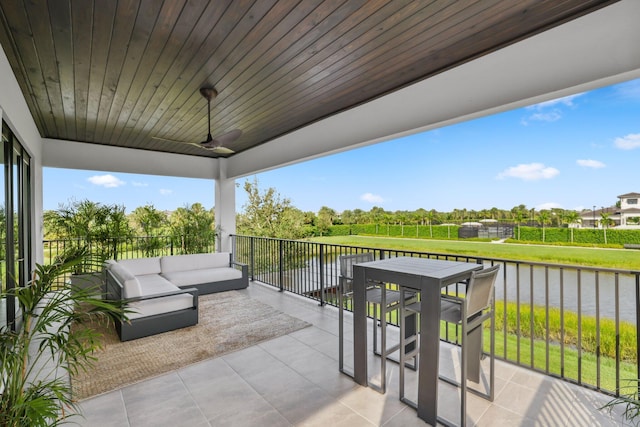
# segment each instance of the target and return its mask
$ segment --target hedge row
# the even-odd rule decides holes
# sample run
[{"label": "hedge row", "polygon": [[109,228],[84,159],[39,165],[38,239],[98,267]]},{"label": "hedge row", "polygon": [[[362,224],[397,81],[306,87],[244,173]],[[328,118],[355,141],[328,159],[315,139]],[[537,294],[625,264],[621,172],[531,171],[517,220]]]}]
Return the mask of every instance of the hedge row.
[{"label": "hedge row", "polygon": [[[558,228],[544,227],[544,241],[543,238],[543,229],[538,227],[521,226],[518,234],[518,227],[514,227],[513,238],[517,240],[532,242],[559,243],[592,245],[605,245],[605,231],[606,233],[606,243],[610,245],[640,244],[640,230],[621,229],[565,228]],[[458,232],[459,226],[433,225],[414,225],[357,224],[353,225],[335,225],[330,227],[326,235],[336,236],[347,235],[367,235],[382,236],[445,239],[458,239]]]},{"label": "hedge row", "polygon": [[353,224],[355,225],[337,225],[331,226],[327,234],[332,236],[355,235],[372,235],[379,236],[402,237],[446,239],[458,239],[458,226],[446,226],[436,225],[432,226],[408,225],[403,226],[399,225]]},{"label": "hedge row", "polygon": [[[520,227],[520,240],[527,241],[537,241],[549,243],[568,243],[605,245],[605,232],[606,234],[606,244],[616,245],[631,244],[640,244],[640,230],[632,229],[607,229],[581,228],[577,229],[563,228],[544,228],[544,241],[543,238],[543,229],[535,227]],[[517,238],[517,229],[514,229],[515,238]]]}]

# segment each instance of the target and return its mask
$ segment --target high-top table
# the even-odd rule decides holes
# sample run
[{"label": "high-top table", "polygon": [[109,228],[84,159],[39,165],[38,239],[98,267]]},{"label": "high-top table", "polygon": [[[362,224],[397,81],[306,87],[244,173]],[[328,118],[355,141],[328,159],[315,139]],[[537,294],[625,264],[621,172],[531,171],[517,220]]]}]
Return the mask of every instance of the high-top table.
[{"label": "high-top table", "polygon": [[397,257],[354,265],[353,306],[354,338],[354,379],[359,385],[368,386],[367,351],[367,316],[365,296],[365,286],[368,281],[391,283],[415,289],[421,292],[420,341],[417,411],[418,417],[435,426],[438,420],[437,411],[440,328],[440,308],[441,288],[470,278],[471,272],[483,268],[482,264],[408,257]]}]

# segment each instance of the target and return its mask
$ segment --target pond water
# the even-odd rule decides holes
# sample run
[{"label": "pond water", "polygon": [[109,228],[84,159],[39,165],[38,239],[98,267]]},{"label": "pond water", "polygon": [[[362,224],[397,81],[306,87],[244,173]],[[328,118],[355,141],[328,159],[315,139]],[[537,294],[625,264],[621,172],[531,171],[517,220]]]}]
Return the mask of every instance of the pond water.
[{"label": "pond water", "polygon": [[[574,312],[580,311],[583,316],[599,316],[605,318],[615,319],[617,311],[620,320],[636,324],[636,304],[635,275],[622,273],[617,275],[606,272],[598,272],[574,268],[565,268],[524,265],[508,263],[501,266],[506,269],[506,286],[504,272],[500,271],[496,284],[496,301],[518,302],[522,305],[533,303],[534,305],[555,307]],[[306,261],[306,267],[288,270],[284,275],[285,288],[297,293],[309,293],[316,292],[320,289],[318,257]],[[324,284],[325,290],[338,285],[339,267],[335,256],[327,256],[324,264]]]},{"label": "pond water", "polygon": [[547,305],[547,298],[550,307],[560,307],[575,312],[580,308],[583,315],[596,316],[597,312],[602,317],[614,319],[618,310],[620,320],[636,323],[636,303],[635,276],[630,274],[617,274],[602,272],[598,273],[591,271],[572,269],[561,269],[554,267],[545,268],[541,266],[522,266],[518,268],[513,264],[507,264],[506,287],[503,273],[500,274],[496,283],[496,300],[507,300],[527,304],[533,301],[534,305]]}]

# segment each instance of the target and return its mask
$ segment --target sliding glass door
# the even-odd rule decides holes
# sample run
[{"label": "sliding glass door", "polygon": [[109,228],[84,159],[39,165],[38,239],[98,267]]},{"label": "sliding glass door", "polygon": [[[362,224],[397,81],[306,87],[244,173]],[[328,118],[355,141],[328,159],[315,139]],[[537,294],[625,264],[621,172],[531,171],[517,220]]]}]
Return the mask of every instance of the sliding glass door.
[{"label": "sliding glass door", "polygon": [[[31,207],[30,158],[7,124],[3,122],[2,127],[2,146],[0,152],[0,161],[3,167],[0,176],[1,186],[0,203],[0,281],[3,291],[18,286],[25,286],[28,281],[31,262],[31,240],[30,236],[31,224]],[[19,317],[17,303],[11,298],[1,301],[0,325],[13,324],[14,320]]]}]

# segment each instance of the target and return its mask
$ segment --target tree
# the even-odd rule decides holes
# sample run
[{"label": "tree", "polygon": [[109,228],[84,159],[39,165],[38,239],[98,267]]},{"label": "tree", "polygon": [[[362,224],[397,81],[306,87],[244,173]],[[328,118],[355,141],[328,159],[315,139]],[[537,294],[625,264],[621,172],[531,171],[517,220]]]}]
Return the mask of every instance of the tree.
[{"label": "tree", "polygon": [[542,242],[545,242],[545,225],[549,224],[551,220],[550,221],[550,216],[548,211],[547,210],[543,210],[539,212],[538,217],[538,221],[541,225],[542,227]]},{"label": "tree", "polygon": [[370,209],[370,210],[368,214],[370,223],[376,224],[380,224],[385,218],[385,213],[384,209],[380,207],[375,206]]},{"label": "tree", "polygon": [[215,221],[213,209],[209,210],[205,209],[201,203],[195,203],[190,206],[179,208],[174,211],[169,218],[169,222],[170,232],[173,239],[179,245],[181,253],[185,254],[206,252],[210,250],[211,243],[215,241]]},{"label": "tree", "polygon": [[76,248],[88,246],[93,257],[90,265],[78,263],[76,273],[102,270],[102,261],[115,257],[116,246],[117,242],[128,237],[132,234],[125,212],[125,207],[121,205],[104,205],[100,203],[87,200],[72,201],[65,205],[64,204],[53,214],[47,214],[49,224],[62,238],[71,239],[71,246]]},{"label": "tree", "polygon": [[337,215],[333,209],[324,206],[319,209],[317,217],[316,227],[321,236],[326,233],[333,224],[334,219]]},{"label": "tree", "polygon": [[166,213],[158,210],[152,205],[146,205],[137,208],[132,212],[131,217],[133,224],[141,231],[143,238],[137,239],[139,247],[147,257],[155,256],[159,255],[159,251],[163,248],[165,244],[159,236],[163,233],[168,223],[168,219]]},{"label": "tree", "polygon": [[429,226],[430,234],[430,238],[433,238],[433,232],[432,228],[433,222],[436,217],[436,211],[432,209],[433,210],[428,211],[427,216],[427,218]]},{"label": "tree", "polygon": [[614,224],[613,220],[611,219],[610,214],[606,212],[602,212],[601,214],[601,218],[600,222],[603,228],[604,238],[604,243],[606,246],[607,242],[607,236],[606,231],[608,227]]},{"label": "tree", "polygon": [[156,236],[162,234],[168,222],[168,218],[166,213],[157,209],[151,204],[138,207],[131,213],[131,217],[137,229],[141,231],[144,236]]},{"label": "tree", "polygon": [[343,224],[348,225],[353,225],[355,222],[356,218],[353,211],[349,210],[345,210],[340,214],[340,218]]},{"label": "tree", "polygon": [[516,211],[514,214],[514,218],[513,218],[516,223],[517,227],[518,233],[517,239],[520,240],[520,230],[521,224],[524,220],[524,212],[520,211]]},{"label": "tree", "polygon": [[575,224],[580,222],[581,218],[579,213],[575,211],[565,211],[563,218],[562,216],[563,222],[564,222],[568,224],[570,228],[571,238],[571,243],[573,243],[574,239],[573,227],[570,225]]},{"label": "tree", "polygon": [[238,215],[237,227],[239,233],[256,236],[295,239],[305,237],[309,230],[304,226],[305,220],[305,214],[292,206],[290,200],[282,197],[275,189],[271,187],[263,191],[260,190],[258,181],[255,177],[253,181],[246,180],[243,187],[247,194],[249,199],[243,207],[243,212]]}]

